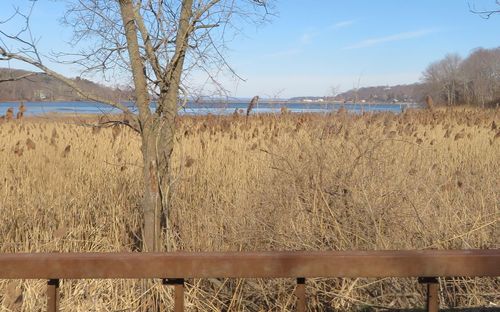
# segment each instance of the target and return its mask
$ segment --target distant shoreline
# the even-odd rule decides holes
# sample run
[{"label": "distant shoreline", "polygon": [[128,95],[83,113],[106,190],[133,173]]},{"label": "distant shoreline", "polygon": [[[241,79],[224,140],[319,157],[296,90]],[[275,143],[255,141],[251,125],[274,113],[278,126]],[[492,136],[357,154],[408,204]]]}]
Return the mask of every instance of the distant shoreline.
[{"label": "distant shoreline", "polygon": [[[270,100],[261,100],[258,104],[269,105],[282,105],[286,104],[315,105],[359,105],[363,106],[376,105],[392,105],[396,106],[407,105],[417,106],[422,104],[415,102],[399,102],[395,103],[389,102],[367,102],[363,103],[359,102],[357,103],[349,101],[345,103],[336,101],[325,101],[321,102],[315,101],[310,102],[287,100],[280,101]],[[24,100],[13,100],[11,101],[0,101],[0,104],[15,103],[19,104],[23,103],[26,105],[37,103],[83,103],[81,104],[95,103],[104,105],[108,105],[105,103],[92,101],[80,100],[56,100],[52,101],[42,100],[38,101]],[[203,101],[199,102],[193,101],[189,101],[188,104],[193,105],[211,105],[234,104],[243,104],[247,103],[246,100],[213,100],[209,101]],[[121,103],[133,103],[130,101],[121,101]],[[157,101],[152,101],[153,104]],[[248,99],[248,103],[251,101]]]}]

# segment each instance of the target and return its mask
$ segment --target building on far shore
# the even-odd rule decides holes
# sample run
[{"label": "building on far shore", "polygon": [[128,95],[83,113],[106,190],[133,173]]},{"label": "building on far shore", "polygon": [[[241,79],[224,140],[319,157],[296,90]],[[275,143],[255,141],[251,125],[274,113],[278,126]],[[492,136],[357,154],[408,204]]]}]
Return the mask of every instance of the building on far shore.
[{"label": "building on far shore", "polygon": [[47,99],[48,98],[46,94],[43,90],[42,90],[39,89],[34,91],[35,98],[36,98],[42,101]]}]

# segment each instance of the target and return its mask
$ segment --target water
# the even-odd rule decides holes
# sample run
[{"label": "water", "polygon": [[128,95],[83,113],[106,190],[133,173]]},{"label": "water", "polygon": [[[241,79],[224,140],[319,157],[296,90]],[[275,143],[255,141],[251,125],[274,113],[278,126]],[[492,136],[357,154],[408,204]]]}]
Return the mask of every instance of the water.
[{"label": "water", "polygon": [[[378,111],[400,113],[404,108],[411,107],[418,107],[418,104],[343,104],[303,103],[294,103],[288,102],[275,104],[265,103],[261,103],[251,111],[254,113],[280,113],[282,107],[286,107],[289,112],[298,113],[328,113],[336,111],[343,106],[350,112],[359,113],[365,111]],[[25,102],[26,111],[25,115],[30,116],[54,113],[79,114],[109,114],[120,113],[120,111],[103,104],[92,102]],[[249,102],[235,102],[233,103],[206,103],[200,104],[194,103],[190,103],[179,111],[180,115],[205,115],[209,114],[220,115],[226,115],[234,113],[236,109],[246,111]],[[5,102],[0,104],[0,115],[4,115],[9,107],[14,107],[14,115],[18,110],[20,103]],[[136,111],[131,103],[127,103],[131,110]],[[155,108],[153,103],[152,108]]]}]

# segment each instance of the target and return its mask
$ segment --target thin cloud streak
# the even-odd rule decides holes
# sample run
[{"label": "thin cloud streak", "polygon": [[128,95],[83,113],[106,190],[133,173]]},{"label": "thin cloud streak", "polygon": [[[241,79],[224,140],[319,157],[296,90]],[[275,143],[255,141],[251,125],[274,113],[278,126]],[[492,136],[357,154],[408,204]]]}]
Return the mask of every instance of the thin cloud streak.
[{"label": "thin cloud streak", "polygon": [[298,48],[289,48],[291,49],[282,50],[264,54],[263,55],[264,58],[278,58],[285,57],[294,56],[298,55],[302,53],[302,50]]},{"label": "thin cloud streak", "polygon": [[352,19],[354,20],[349,20],[341,21],[337,23],[336,23],[329,27],[332,30],[334,30],[351,26],[357,22],[357,20],[356,20]]},{"label": "thin cloud streak", "polygon": [[316,31],[314,28],[310,28],[301,35],[298,40],[299,44],[302,45],[302,46],[311,44],[315,38],[322,34],[320,33],[322,32]]},{"label": "thin cloud streak", "polygon": [[406,32],[400,33],[388,36],[382,37],[372,38],[364,40],[352,45],[342,48],[345,50],[365,48],[370,47],[384,43],[399,41],[411,39],[420,38],[438,31],[435,29],[423,29],[418,31]]},{"label": "thin cloud streak", "polygon": [[280,50],[262,55],[267,58],[278,58],[285,57],[294,56],[298,55],[302,53],[304,47],[313,43],[313,39],[320,34],[312,30],[303,33],[297,40],[298,44],[294,47],[289,48],[284,50]]},{"label": "thin cloud streak", "polygon": [[310,32],[308,32],[303,34],[302,35],[299,40],[300,44],[303,45],[307,45],[312,43],[312,40],[315,36],[316,35]]}]

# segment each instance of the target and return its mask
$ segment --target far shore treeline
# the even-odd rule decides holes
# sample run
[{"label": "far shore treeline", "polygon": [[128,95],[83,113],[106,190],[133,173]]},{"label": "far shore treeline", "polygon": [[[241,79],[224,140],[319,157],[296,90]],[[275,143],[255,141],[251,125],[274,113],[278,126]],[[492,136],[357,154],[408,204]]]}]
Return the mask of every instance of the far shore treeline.
[{"label": "far shore treeline", "polygon": [[448,54],[444,58],[429,65],[423,73],[423,79],[422,92],[433,97],[435,103],[449,106],[465,104],[483,107],[488,106],[495,107],[500,105],[500,47],[489,49],[479,48],[474,50],[463,60],[459,54]]},{"label": "far shore treeline", "polygon": [[[500,47],[488,49],[482,48],[474,49],[464,60],[459,54],[448,54],[442,59],[432,63],[423,71],[421,81],[411,84],[391,86],[372,86],[356,88],[335,95],[323,96],[303,96],[286,99],[262,99],[262,102],[288,101],[296,103],[303,102],[378,103],[424,103],[426,98],[430,95],[434,104],[450,106],[461,105],[471,105],[483,107],[495,107],[500,104]],[[0,68],[0,102],[21,101],[45,101],[52,102],[77,101],[84,100],[74,90],[53,78],[41,73],[34,73],[25,79],[14,81],[7,81],[13,77],[31,73],[25,70]],[[133,88],[128,86],[119,86],[111,87],[78,77],[73,79],[81,89],[89,91],[105,99],[125,102],[134,100]],[[212,98],[198,97],[204,102],[213,102]],[[240,103],[242,98],[232,98]]]}]

